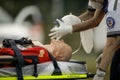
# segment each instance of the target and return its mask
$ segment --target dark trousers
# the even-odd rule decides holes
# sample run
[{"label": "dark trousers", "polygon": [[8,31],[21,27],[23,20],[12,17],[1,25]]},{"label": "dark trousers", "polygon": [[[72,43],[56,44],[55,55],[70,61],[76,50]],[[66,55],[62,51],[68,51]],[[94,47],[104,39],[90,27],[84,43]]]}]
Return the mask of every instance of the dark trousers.
[{"label": "dark trousers", "polygon": [[110,80],[120,80],[120,47],[115,53],[113,58],[112,61],[110,71]]}]

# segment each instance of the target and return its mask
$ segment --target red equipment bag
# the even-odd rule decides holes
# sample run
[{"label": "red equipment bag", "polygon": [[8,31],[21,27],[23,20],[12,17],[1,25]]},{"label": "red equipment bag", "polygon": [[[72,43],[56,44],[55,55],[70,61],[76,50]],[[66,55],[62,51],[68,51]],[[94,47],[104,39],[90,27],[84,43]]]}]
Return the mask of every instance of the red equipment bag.
[{"label": "red equipment bag", "polygon": [[[51,59],[50,59],[48,51],[44,48],[43,47],[35,46],[36,47],[29,48],[22,50],[20,50],[20,51],[23,57],[24,56],[32,56],[33,55],[38,57],[38,62],[41,63],[49,61],[51,61]],[[0,51],[0,55],[9,55],[14,56],[14,50],[11,48],[1,48]],[[27,63],[32,63],[32,60],[28,59],[25,59],[25,61],[29,62]]]}]

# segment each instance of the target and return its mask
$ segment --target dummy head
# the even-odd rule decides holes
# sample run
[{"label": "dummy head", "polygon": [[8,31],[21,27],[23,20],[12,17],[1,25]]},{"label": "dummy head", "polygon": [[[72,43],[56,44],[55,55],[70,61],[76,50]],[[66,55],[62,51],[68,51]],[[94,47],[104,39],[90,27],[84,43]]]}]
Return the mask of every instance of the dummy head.
[{"label": "dummy head", "polygon": [[52,54],[57,61],[69,61],[72,55],[72,48],[62,40],[57,40],[59,41],[53,40],[52,40],[50,44],[53,49],[53,50]]}]

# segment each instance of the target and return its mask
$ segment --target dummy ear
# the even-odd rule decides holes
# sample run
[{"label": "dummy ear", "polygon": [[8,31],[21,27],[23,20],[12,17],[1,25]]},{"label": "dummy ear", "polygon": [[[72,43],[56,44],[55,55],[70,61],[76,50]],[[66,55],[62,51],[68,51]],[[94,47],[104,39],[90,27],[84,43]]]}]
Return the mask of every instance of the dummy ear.
[{"label": "dummy ear", "polygon": [[59,54],[59,56],[58,54],[59,58],[62,58],[64,54]]}]

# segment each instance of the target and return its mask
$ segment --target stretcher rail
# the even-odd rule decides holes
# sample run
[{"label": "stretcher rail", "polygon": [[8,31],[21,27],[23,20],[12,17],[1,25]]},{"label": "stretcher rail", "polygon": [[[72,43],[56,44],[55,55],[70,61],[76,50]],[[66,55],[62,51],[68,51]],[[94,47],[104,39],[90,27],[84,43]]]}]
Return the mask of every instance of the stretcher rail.
[{"label": "stretcher rail", "polygon": [[[23,79],[26,80],[59,80],[57,79],[62,80],[67,80],[80,79],[84,79],[91,78],[95,75],[93,74],[73,74],[71,75],[56,75],[42,76],[35,77],[33,76],[24,76]],[[0,80],[17,80],[17,77],[0,77]]]}]

